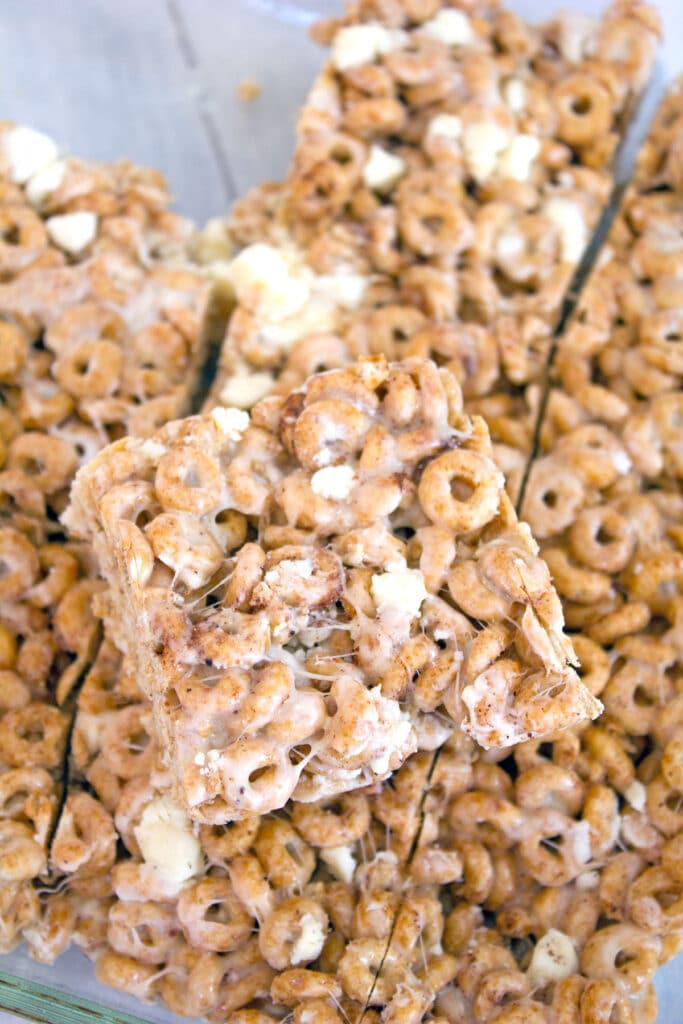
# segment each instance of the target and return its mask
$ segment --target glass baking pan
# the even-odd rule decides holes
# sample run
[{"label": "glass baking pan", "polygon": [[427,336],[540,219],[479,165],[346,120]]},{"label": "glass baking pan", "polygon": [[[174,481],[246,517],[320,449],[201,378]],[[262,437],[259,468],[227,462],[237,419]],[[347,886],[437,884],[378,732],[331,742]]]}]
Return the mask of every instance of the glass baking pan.
[{"label": "glass baking pan", "polygon": [[[65,148],[85,158],[112,159],[124,157],[159,168],[168,176],[180,210],[201,221],[224,213],[229,203],[255,183],[284,175],[293,146],[296,113],[323,57],[307,36],[307,27],[318,18],[339,12],[342,0],[144,0],[88,0],[55,4],[50,0],[24,0],[0,5],[0,34],[5,44],[0,86],[0,117],[31,124],[52,134]],[[23,1020],[60,1024],[170,1024],[178,1018],[158,1005],[148,1005],[98,983],[91,963],[77,950],[69,950],[52,967],[33,962],[21,948],[0,959],[0,1024]],[[658,73],[659,84],[680,70],[675,50],[683,36],[683,3],[679,0],[658,0],[667,35]],[[683,987],[683,955],[657,974],[661,1024],[678,1024],[683,1018],[680,992]],[[548,18],[549,8],[538,0],[511,0],[512,7],[527,18]],[[240,99],[238,86],[249,78],[258,85],[259,95],[251,100]],[[604,4],[589,0],[569,0],[568,6],[593,13]]]}]

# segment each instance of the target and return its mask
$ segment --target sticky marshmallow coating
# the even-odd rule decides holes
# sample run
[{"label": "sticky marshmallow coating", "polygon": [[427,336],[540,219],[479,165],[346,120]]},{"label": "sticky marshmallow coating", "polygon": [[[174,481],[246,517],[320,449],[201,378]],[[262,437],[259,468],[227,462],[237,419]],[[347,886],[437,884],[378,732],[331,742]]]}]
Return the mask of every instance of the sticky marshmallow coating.
[{"label": "sticky marshmallow coating", "polygon": [[[66,521],[93,539],[105,577],[144,690],[152,698],[160,744],[175,775],[177,796],[192,817],[212,823],[280,808],[290,796],[304,801],[341,793],[388,776],[429,736],[422,717],[437,711],[485,745],[502,746],[593,716],[600,707],[577,678],[548,574],[527,531],[517,524],[482,421],[466,417],[455,377],[422,359],[392,365],[379,358],[362,360],[349,369],[316,375],[286,398],[267,398],[251,412],[227,409],[168,425],[149,442],[119,441],[79,473]],[[463,659],[491,614],[495,620],[503,608],[511,627],[508,645],[490,665],[482,653]],[[557,714],[530,682],[551,672],[558,693]],[[428,553],[435,542],[444,554],[437,573]]]}]

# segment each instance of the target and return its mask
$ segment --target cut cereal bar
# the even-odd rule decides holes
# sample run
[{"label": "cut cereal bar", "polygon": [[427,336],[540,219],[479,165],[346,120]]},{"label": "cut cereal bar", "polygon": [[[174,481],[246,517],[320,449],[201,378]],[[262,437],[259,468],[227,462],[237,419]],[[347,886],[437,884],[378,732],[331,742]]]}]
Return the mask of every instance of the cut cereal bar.
[{"label": "cut cereal bar", "polygon": [[219,822],[281,807],[290,796],[306,801],[350,790],[389,776],[416,748],[433,749],[456,724],[486,746],[500,747],[593,717],[601,708],[577,677],[558,602],[527,527],[518,523],[493,460],[485,423],[463,414],[461,392],[453,375],[422,359],[391,365],[380,357],[314,377],[286,398],[272,396],[257,405],[252,416],[232,408],[170,424],[149,440],[122,439],[97,457],[78,475],[65,521],[74,532],[92,540],[108,585],[115,632],[153,705],[160,746],[174,775],[177,795],[198,820]]},{"label": "cut cereal bar", "polygon": [[552,333],[573,273],[584,252],[611,189],[614,151],[651,68],[659,31],[656,13],[644,3],[618,0],[599,19],[565,13],[536,28],[494,3],[456,7],[444,2],[383,4],[361,0],[324,32],[330,55],[300,115],[298,146],[284,187],[264,186],[239,205],[232,222],[234,239],[248,246],[222,271],[237,299],[226,337],[212,401],[247,408],[273,388],[286,392],[317,370],[334,367],[368,353],[399,359],[415,354],[430,358],[459,372],[468,400],[499,393],[518,400],[520,389],[542,382]]}]

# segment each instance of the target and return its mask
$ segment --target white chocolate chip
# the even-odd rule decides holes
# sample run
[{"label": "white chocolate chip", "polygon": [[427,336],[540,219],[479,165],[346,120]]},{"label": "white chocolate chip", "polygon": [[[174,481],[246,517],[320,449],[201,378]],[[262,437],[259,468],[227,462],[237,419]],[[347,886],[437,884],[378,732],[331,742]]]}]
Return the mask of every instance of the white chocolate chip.
[{"label": "white chocolate chip", "polygon": [[27,197],[32,205],[36,207],[41,207],[45,200],[60,187],[65,177],[67,166],[65,161],[59,160],[45,166],[30,178],[25,187]]},{"label": "white chocolate chip", "polygon": [[512,77],[505,82],[502,89],[503,98],[507,106],[513,113],[518,114],[524,111],[526,105],[527,93],[527,88],[525,83],[519,78]]},{"label": "white chocolate chip", "polygon": [[443,42],[447,45],[456,47],[469,45],[474,41],[475,35],[468,17],[461,11],[454,9],[442,9],[431,19],[421,26],[421,31]]},{"label": "white chocolate chip", "polygon": [[258,371],[260,372],[236,374],[229,377],[220,392],[220,400],[225,404],[241,409],[249,409],[268,393],[273,387],[275,380],[272,374],[266,371]]},{"label": "white chocolate chip", "polygon": [[509,133],[496,123],[479,121],[466,125],[463,135],[463,149],[466,167],[476,182],[482,184],[495,172],[499,156],[509,143]]},{"label": "white chocolate chip", "polygon": [[406,33],[400,30],[390,30],[379,24],[363,24],[344,27],[337,32],[332,43],[330,59],[333,67],[339,72],[374,62],[378,56],[402,48],[405,44],[408,37]]},{"label": "white chocolate chip", "polygon": [[534,161],[540,152],[540,142],[535,136],[525,134],[516,135],[499,157],[497,169],[499,174],[503,177],[508,178],[521,182],[527,181]]},{"label": "white chocolate chip", "polygon": [[311,479],[312,490],[321,497],[332,500],[341,501],[348,498],[356,483],[356,476],[351,466],[344,465],[326,467],[315,472]]},{"label": "white chocolate chip", "polygon": [[46,230],[52,242],[62,250],[72,255],[78,254],[90,245],[96,239],[98,219],[95,213],[86,210],[49,217],[46,222]]},{"label": "white chocolate chip", "polygon": [[370,154],[363,171],[363,181],[368,188],[379,193],[386,193],[391,191],[405,171],[406,167],[404,160],[375,144],[371,147]]},{"label": "white chocolate chip", "polygon": [[249,413],[243,410],[232,407],[217,407],[212,411],[211,415],[220,430],[231,440],[238,441],[249,425],[250,421]]},{"label": "white chocolate chip", "polygon": [[541,987],[553,982],[558,982],[578,971],[579,962],[576,950],[572,941],[568,935],[556,929],[550,928],[536,944],[527,973],[527,976],[533,987]]},{"label": "white chocolate chip", "polygon": [[434,116],[430,121],[427,127],[426,134],[426,139],[431,139],[435,137],[440,137],[452,140],[458,140],[462,135],[463,128],[461,119],[457,115],[441,113]]},{"label": "white chocolate chip", "polygon": [[267,318],[284,318],[303,308],[309,298],[311,271],[296,273],[284,251],[265,243],[256,243],[245,248],[228,264],[226,275],[233,287],[238,301],[251,311]]},{"label": "white chocolate chip", "polygon": [[428,596],[422,572],[416,569],[401,568],[372,576],[371,582],[371,593],[379,614],[381,618],[406,617],[412,619],[418,617],[422,603]]},{"label": "white chocolate chip", "polygon": [[559,15],[557,22],[559,30],[558,35],[558,44],[562,57],[570,63],[575,64],[581,63],[585,57],[589,55],[592,49],[592,45],[597,35],[597,19],[576,11],[564,11]]},{"label": "white chocolate chip", "polygon": [[301,932],[291,947],[290,962],[293,966],[300,963],[309,963],[317,958],[320,954],[326,939],[326,930],[318,918],[309,913],[303,913],[300,923]]},{"label": "white chocolate chip", "polygon": [[327,848],[320,849],[320,856],[323,861],[330,869],[335,878],[350,885],[353,880],[357,864],[350,845]]},{"label": "white chocolate chip", "polygon": [[45,134],[25,126],[17,126],[1,136],[1,143],[9,165],[10,177],[14,183],[23,185],[34,175],[56,159],[58,155],[58,147],[52,138]]},{"label": "white chocolate chip", "polygon": [[168,885],[178,886],[201,871],[203,859],[199,841],[192,831],[191,822],[182,809],[168,796],[161,796],[151,801],[143,810],[139,825],[133,830],[144,860]]},{"label": "white chocolate chip", "polygon": [[495,245],[495,255],[498,260],[505,261],[520,255],[525,249],[525,240],[523,234],[519,231],[512,228],[505,230],[497,237]]},{"label": "white chocolate chip", "polygon": [[555,226],[558,232],[560,243],[561,257],[563,261],[575,264],[580,261],[587,243],[587,232],[583,212],[578,203],[572,200],[558,197],[548,200],[543,207],[543,212]]},{"label": "white chocolate chip", "polygon": [[645,810],[646,802],[646,790],[644,785],[637,779],[633,779],[623,791],[623,795],[626,800],[636,811],[641,812]]},{"label": "white chocolate chip", "polygon": [[613,452],[612,457],[612,461],[615,468],[620,475],[627,475],[631,470],[633,465],[631,460],[627,453],[622,448]]}]

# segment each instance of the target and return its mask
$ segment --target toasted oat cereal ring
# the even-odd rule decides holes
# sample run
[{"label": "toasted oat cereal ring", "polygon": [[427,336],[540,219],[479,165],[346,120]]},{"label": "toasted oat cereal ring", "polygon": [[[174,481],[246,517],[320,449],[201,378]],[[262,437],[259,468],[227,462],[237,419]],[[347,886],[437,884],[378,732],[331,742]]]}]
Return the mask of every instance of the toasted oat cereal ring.
[{"label": "toasted oat cereal ring", "polygon": [[35,581],[40,571],[39,555],[28,539],[20,532],[10,527],[1,527],[0,532],[0,601],[7,602],[22,598]]},{"label": "toasted oat cereal ring", "polygon": [[635,536],[627,518],[608,505],[602,505],[582,510],[570,528],[569,537],[571,551],[576,560],[592,569],[614,574],[622,570],[628,564],[635,548]]},{"label": "toasted oat cereal ring", "polygon": [[156,754],[156,748],[147,727],[149,714],[141,704],[132,704],[113,713],[103,729],[101,743],[103,755],[110,770],[120,778],[129,779],[149,773],[153,767]]},{"label": "toasted oat cereal ring", "polygon": [[16,672],[6,669],[0,669],[0,712],[23,708],[31,702],[31,689]]},{"label": "toasted oat cereal ring", "polygon": [[187,940],[194,948],[213,952],[226,953],[241,947],[251,935],[254,922],[235,894],[232,884],[228,878],[216,877],[205,877],[194,882],[183,890],[178,899],[177,909],[179,921]]},{"label": "toasted oat cereal ring", "polygon": [[197,646],[197,653],[207,663],[223,669],[252,666],[262,658],[271,643],[271,629],[268,621],[263,613],[250,614],[237,612],[228,608],[212,616],[210,621],[198,621],[193,628],[193,641]]},{"label": "toasted oat cereal ring", "polygon": [[27,337],[21,329],[12,323],[2,320],[0,324],[0,381],[11,383],[15,383],[16,376],[26,363],[29,349]]},{"label": "toasted oat cereal ring", "polygon": [[190,589],[196,589],[208,583],[223,562],[223,552],[208,528],[197,522],[190,513],[174,512],[165,512],[155,517],[148,525],[145,531],[156,557],[173,571],[175,579]]},{"label": "toasted oat cereal ring", "polygon": [[646,603],[655,613],[666,614],[668,608],[675,597],[683,592],[683,552],[662,550],[643,560],[635,567],[630,567],[624,575],[624,581],[630,597],[635,601]]},{"label": "toasted oat cereal ring", "polygon": [[276,818],[265,818],[261,825],[254,846],[257,855],[272,886],[277,889],[290,889],[294,891],[301,891],[311,878],[316,866],[316,857],[314,852],[289,822]]},{"label": "toasted oat cereal ring", "polygon": [[77,874],[81,877],[99,876],[105,873],[113,866],[116,856],[117,835],[111,817],[101,803],[86,792],[76,792],[69,795],[61,812],[57,829],[51,845],[51,861],[58,869],[66,874]]},{"label": "toasted oat cereal ring", "polygon": [[453,201],[452,197],[424,194],[416,194],[403,197],[399,204],[399,230],[403,242],[419,256],[426,257],[440,256],[452,259],[468,245],[472,235],[471,223],[463,207]]},{"label": "toasted oat cereal ring", "polygon": [[353,136],[368,139],[398,134],[405,124],[407,115],[405,107],[400,100],[387,96],[382,97],[371,97],[360,99],[346,109],[343,119],[343,128]]},{"label": "toasted oat cereal ring", "polygon": [[370,811],[367,797],[361,794],[348,793],[334,799],[324,800],[315,804],[293,803],[292,822],[306,841],[319,848],[337,847],[354,843],[367,833],[370,825]]},{"label": "toasted oat cereal ring", "polygon": [[116,391],[123,364],[123,353],[120,347],[113,342],[99,339],[81,341],[60,353],[55,360],[53,372],[58,383],[66,392],[78,398],[102,398]]},{"label": "toasted oat cereal ring", "polygon": [[30,208],[19,206],[0,207],[0,270],[4,276],[11,275],[20,271],[27,266],[47,248],[48,242],[47,233],[42,220]]},{"label": "toasted oat cereal ring", "polygon": [[461,533],[482,529],[498,512],[502,479],[500,473],[490,458],[477,452],[457,449],[438,457],[429,463],[422,474],[418,488],[419,500],[426,514],[434,524]]},{"label": "toasted oat cereal ring", "polygon": [[606,685],[610,676],[610,667],[608,654],[599,643],[588,637],[580,635],[576,635],[571,638],[579,663],[578,673],[583,683],[593,696],[599,696]]},{"label": "toasted oat cereal ring", "polygon": [[564,77],[555,87],[553,97],[558,116],[558,138],[572,146],[585,146],[609,132],[612,125],[612,103],[609,93],[596,77],[586,74],[576,73]]},{"label": "toasted oat cereal ring", "polygon": [[78,576],[79,570],[77,559],[73,554],[66,550],[62,544],[55,543],[44,545],[40,548],[38,553],[41,571],[44,575],[43,579],[33,585],[27,597],[30,603],[40,608],[47,608],[57,604],[70,586],[74,583]]},{"label": "toasted oat cereal ring", "polygon": [[379,985],[381,990],[377,995],[378,1002],[383,996],[388,1000],[392,993],[392,986],[387,984],[383,977],[380,977],[380,968],[384,960],[386,948],[386,939],[370,937],[351,940],[348,944],[338,966],[338,975],[346,995],[362,1004],[366,1001],[369,992],[371,992],[378,978],[384,983]]},{"label": "toasted oat cereal ring", "polygon": [[454,564],[448,575],[448,590],[456,605],[469,616],[487,623],[508,619],[511,613],[511,601],[488,586],[486,580],[482,578],[476,562],[472,559]]},{"label": "toasted oat cereal ring", "polygon": [[17,437],[9,446],[7,465],[8,469],[21,470],[31,477],[35,484],[47,495],[51,495],[69,485],[78,467],[79,461],[76,451],[67,441],[41,433],[31,431]]},{"label": "toasted oat cereal ring", "polygon": [[56,708],[43,703],[35,702],[25,707],[7,712],[0,721],[0,749],[4,760],[13,766],[38,767],[53,769],[60,765],[68,724],[66,717]]},{"label": "toasted oat cereal ring", "polygon": [[234,822],[229,822],[223,825],[200,825],[200,836],[202,848],[210,863],[219,866],[224,866],[234,858],[247,852],[252,846],[260,825],[260,820],[257,816]]},{"label": "toasted oat cereal ring", "polygon": [[621,983],[626,991],[632,995],[642,992],[651,981],[658,965],[661,942],[660,938],[630,923],[610,924],[601,929],[588,939],[581,955],[581,969],[590,979],[605,979]]},{"label": "toasted oat cereal ring", "polygon": [[97,959],[95,965],[96,978],[102,983],[108,985],[145,1001],[151,1000],[161,980],[158,969],[155,965],[142,963],[134,957],[123,956],[111,950],[105,950]]},{"label": "toasted oat cereal ring", "polygon": [[292,177],[290,189],[292,212],[305,220],[317,220],[322,217],[333,215],[341,210],[360,180],[366,156],[366,147],[351,135],[340,132],[327,132],[318,137],[315,143],[307,146],[305,164],[296,169]]},{"label": "toasted oat cereal ring", "polygon": [[3,819],[0,823],[0,879],[3,883],[30,880],[46,870],[46,856],[44,848],[34,840],[34,832],[29,824]]},{"label": "toasted oat cereal ring", "polygon": [[160,964],[166,961],[176,943],[179,929],[174,908],[149,901],[139,902],[116,903],[110,910],[107,936],[109,943],[116,952],[133,957],[144,964]]},{"label": "toasted oat cereal ring", "polygon": [[523,517],[529,524],[535,537],[542,539],[559,534],[574,521],[585,499],[585,489],[581,479],[558,460],[549,457],[537,460],[532,465],[523,507]]},{"label": "toasted oat cereal ring", "polygon": [[673,934],[678,935],[683,927],[683,895],[679,884],[662,865],[653,865],[642,872],[629,887],[628,896],[628,903],[634,923],[662,936]]},{"label": "toasted oat cereal ring", "polygon": [[371,424],[370,418],[365,412],[344,400],[331,398],[319,400],[305,407],[295,421],[293,435],[293,444],[296,455],[304,468],[312,470],[346,460],[361,449]]},{"label": "toasted oat cereal ring", "polygon": [[187,445],[169,451],[161,456],[157,469],[154,483],[157,496],[165,510],[190,512],[196,515],[202,515],[218,507],[225,489],[220,468],[215,458],[194,445]]},{"label": "toasted oat cereal ring", "polygon": [[266,961],[274,968],[281,971],[302,963],[309,963],[317,959],[321,952],[326,938],[329,923],[327,915],[318,902],[312,899],[296,896],[284,901],[262,922],[259,933],[259,948]]},{"label": "toasted oat cereal ring", "polygon": [[59,356],[81,342],[97,342],[102,341],[120,346],[128,333],[123,318],[106,306],[95,303],[84,303],[69,308],[50,325],[45,334],[45,343],[48,348]]}]

